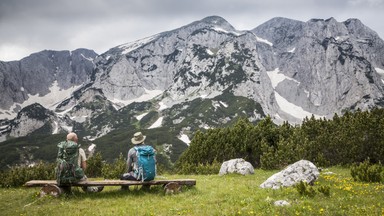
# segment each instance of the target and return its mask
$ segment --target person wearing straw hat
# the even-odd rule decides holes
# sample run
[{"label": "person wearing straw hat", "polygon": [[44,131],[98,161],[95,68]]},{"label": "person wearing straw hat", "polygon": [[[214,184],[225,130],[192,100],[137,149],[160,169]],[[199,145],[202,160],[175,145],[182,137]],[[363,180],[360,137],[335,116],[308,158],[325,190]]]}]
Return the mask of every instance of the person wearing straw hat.
[{"label": "person wearing straw hat", "polygon": [[138,161],[137,150],[138,148],[146,146],[144,142],[146,138],[141,132],[136,132],[131,140],[131,141],[134,146],[130,149],[129,149],[127,157],[127,170],[128,172],[123,174],[120,179],[123,180],[141,180],[141,177],[137,171],[138,169]]}]

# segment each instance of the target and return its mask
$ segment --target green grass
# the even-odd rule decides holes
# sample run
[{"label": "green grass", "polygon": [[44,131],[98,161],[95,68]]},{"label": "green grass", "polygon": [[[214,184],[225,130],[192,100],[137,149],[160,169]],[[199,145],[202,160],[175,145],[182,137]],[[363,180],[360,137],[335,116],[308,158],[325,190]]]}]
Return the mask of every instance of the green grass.
[{"label": "green grass", "polygon": [[[38,196],[40,188],[20,188],[0,189],[0,211],[2,215],[384,215],[384,185],[377,183],[368,183],[354,182],[349,173],[349,169],[333,167],[328,170],[323,171],[319,179],[313,187],[316,191],[321,186],[330,186],[330,197],[319,192],[313,197],[300,196],[295,188],[285,188],[277,190],[259,188],[259,185],[277,171],[255,170],[255,175],[246,176],[236,175],[219,176],[215,175],[167,175],[162,177],[167,179],[188,178],[193,178],[197,180],[197,186],[189,188],[184,188],[180,194],[165,195],[161,187],[153,187],[149,192],[131,188],[131,191],[121,191],[119,187],[107,187],[100,193],[87,194],[75,188],[72,195],[63,196],[56,198],[47,196],[42,198]],[[274,206],[273,202],[279,200],[287,200],[292,205],[282,207]],[[329,171],[335,174],[324,174]]]}]

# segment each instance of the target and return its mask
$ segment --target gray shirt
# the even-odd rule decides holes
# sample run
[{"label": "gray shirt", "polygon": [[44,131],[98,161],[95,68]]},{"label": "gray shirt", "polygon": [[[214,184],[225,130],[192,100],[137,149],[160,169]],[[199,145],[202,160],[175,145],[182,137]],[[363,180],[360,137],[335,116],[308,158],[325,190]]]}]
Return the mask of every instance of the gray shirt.
[{"label": "gray shirt", "polygon": [[137,157],[136,152],[137,152],[135,148],[135,147],[139,146],[143,146],[143,144],[139,144],[132,148],[128,151],[127,160],[127,168],[128,172],[131,172],[137,169],[138,168],[137,161]]}]

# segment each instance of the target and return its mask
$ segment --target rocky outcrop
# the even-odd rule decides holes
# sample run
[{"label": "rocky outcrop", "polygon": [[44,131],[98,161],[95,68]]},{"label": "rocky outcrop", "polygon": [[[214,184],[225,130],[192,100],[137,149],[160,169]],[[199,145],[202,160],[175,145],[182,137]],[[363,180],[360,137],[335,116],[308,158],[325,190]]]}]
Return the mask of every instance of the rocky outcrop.
[{"label": "rocky outcrop", "polygon": [[312,185],[318,178],[320,174],[317,168],[314,164],[309,161],[305,160],[301,160],[289,166],[283,170],[273,175],[260,185],[261,188],[267,188],[278,189],[281,187],[287,187],[292,186],[300,182],[300,181],[304,181]]},{"label": "rocky outcrop", "polygon": [[[254,101],[255,106],[246,111],[247,117],[255,121],[262,116],[270,115],[275,123],[287,121],[293,124],[302,122],[303,118],[313,114],[317,117],[331,117],[335,114],[359,108],[363,110],[384,106],[384,42],[376,33],[354,18],[341,23],[332,18],[326,20],[314,19],[304,22],[283,18],[274,18],[249,31],[238,31],[223,18],[216,16],[211,16],[171,31],[160,33],[140,40],[117,46],[98,56],[93,51],[82,49],[71,51],[44,51],[30,55],[20,61],[8,62],[0,62],[0,119],[11,119],[24,107],[36,102],[61,115],[67,115],[79,124],[80,128],[90,128],[108,131],[116,128],[115,112],[134,102],[150,101],[156,104],[161,104],[157,114],[166,122],[173,121],[172,116],[179,115],[169,108],[174,107],[197,107],[208,100],[224,95],[232,95]],[[207,127],[206,122],[216,122],[212,127],[226,123],[239,115],[222,112],[219,121],[216,115],[220,110],[213,104],[214,110],[208,113],[206,105],[197,115],[204,120],[197,119],[193,124]],[[190,113],[178,116],[173,125],[179,125]],[[2,123],[0,133],[8,127]],[[142,114],[154,110],[141,110]]]},{"label": "rocky outcrop", "polygon": [[[58,89],[63,90],[69,89],[74,86],[79,86],[89,81],[94,68],[93,60],[97,55],[93,50],[80,49],[73,51],[53,51],[47,50],[32,54],[18,61],[4,62],[0,62],[0,115],[2,110],[9,110],[9,118],[16,116],[16,113],[22,109],[21,104],[29,99],[31,96],[36,95],[40,97],[40,101],[34,101],[43,104],[43,97],[50,93],[52,87],[56,84]],[[50,105],[61,101],[57,100],[50,104],[43,105]],[[20,106],[16,107],[15,104],[19,104]]]},{"label": "rocky outcrop", "polygon": [[254,169],[252,165],[248,162],[243,159],[239,158],[241,159],[234,159],[227,161],[223,162],[223,163],[221,166],[219,173],[219,175],[223,175],[233,173],[237,173],[243,175],[255,174],[254,173]]}]

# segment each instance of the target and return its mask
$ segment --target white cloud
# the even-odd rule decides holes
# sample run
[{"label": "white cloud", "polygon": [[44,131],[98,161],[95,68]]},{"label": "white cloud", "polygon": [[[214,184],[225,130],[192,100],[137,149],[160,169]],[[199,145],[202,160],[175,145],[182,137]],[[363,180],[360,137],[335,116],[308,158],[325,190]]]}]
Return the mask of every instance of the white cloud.
[{"label": "white cloud", "polygon": [[384,38],[384,12],[384,0],[353,0],[345,1],[325,0],[321,1],[311,0],[294,0],[288,1],[282,0],[256,1],[242,0],[222,0],[219,5],[216,0],[198,0],[190,1],[168,0],[161,1],[153,0],[132,0],[128,2],[123,0],[84,0],[80,1],[72,0],[59,0],[55,1],[47,0],[1,0],[0,5],[0,60],[18,60],[31,54],[45,49],[58,50],[74,50],[78,48],[85,48],[92,49],[100,54],[116,46],[180,27],[208,16],[215,15],[221,16],[239,30],[250,30],[274,17],[284,17],[303,21],[307,21],[312,18],[320,18],[325,19],[332,17],[341,22],[351,18],[357,18]]}]

